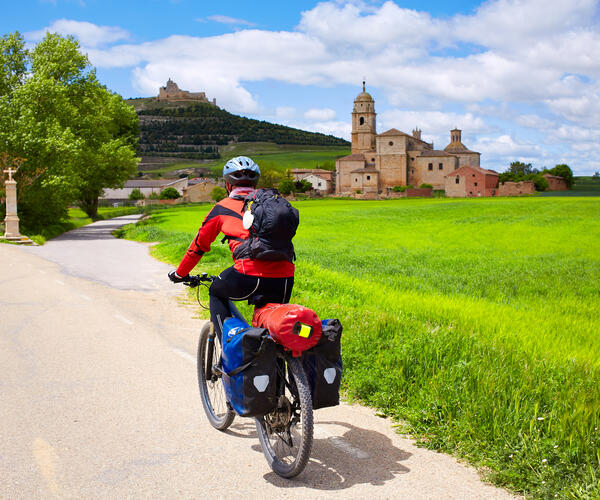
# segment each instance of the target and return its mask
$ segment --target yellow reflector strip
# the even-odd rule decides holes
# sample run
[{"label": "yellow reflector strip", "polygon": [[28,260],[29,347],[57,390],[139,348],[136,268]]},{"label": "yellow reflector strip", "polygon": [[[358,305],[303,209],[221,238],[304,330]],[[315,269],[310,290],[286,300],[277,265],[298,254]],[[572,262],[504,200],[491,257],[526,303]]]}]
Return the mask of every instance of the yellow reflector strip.
[{"label": "yellow reflector strip", "polygon": [[301,337],[305,338],[309,338],[311,335],[312,331],[312,327],[302,324],[301,325],[300,330],[298,335]]}]

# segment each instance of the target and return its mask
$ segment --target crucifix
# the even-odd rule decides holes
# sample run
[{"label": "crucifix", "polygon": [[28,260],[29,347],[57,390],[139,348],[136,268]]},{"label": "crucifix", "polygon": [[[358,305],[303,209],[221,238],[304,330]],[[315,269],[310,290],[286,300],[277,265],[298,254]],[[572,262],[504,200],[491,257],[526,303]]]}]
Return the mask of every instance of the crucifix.
[{"label": "crucifix", "polygon": [[4,173],[8,173],[8,181],[13,181],[12,174],[16,173],[18,169],[14,169],[13,167],[8,167],[8,169],[7,170],[3,170]]}]

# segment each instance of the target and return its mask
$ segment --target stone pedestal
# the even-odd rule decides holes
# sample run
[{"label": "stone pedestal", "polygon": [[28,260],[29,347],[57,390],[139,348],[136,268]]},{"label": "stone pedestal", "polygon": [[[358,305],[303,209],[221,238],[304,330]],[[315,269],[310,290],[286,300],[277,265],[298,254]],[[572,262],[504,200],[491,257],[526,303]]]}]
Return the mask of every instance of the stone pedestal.
[{"label": "stone pedestal", "polygon": [[19,230],[19,219],[17,213],[17,200],[16,181],[12,180],[5,181],[6,191],[6,206],[5,229],[4,238],[11,240],[15,240],[22,239]]}]

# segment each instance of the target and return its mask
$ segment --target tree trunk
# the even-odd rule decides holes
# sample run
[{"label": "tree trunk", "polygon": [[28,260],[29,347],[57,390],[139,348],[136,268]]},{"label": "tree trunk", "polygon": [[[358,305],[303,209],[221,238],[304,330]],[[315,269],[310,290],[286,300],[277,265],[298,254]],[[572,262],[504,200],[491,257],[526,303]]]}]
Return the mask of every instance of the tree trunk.
[{"label": "tree trunk", "polygon": [[80,201],[80,206],[85,213],[93,220],[98,220],[98,196],[88,196],[81,200]]}]

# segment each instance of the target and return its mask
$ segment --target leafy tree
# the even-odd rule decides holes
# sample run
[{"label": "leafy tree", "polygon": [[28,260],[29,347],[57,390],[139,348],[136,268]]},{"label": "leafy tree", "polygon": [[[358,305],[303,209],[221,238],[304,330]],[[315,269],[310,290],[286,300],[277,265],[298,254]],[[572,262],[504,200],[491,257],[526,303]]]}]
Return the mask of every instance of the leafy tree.
[{"label": "leafy tree", "polygon": [[295,185],[295,192],[299,192],[303,193],[305,192],[313,189],[313,187],[311,183],[305,179],[296,182]]},{"label": "leafy tree", "polygon": [[571,169],[568,165],[564,164],[558,164],[553,168],[548,171],[553,175],[559,176],[565,179],[566,184],[569,189],[573,186],[573,173]]},{"label": "leafy tree", "polygon": [[593,176],[595,178],[600,178],[600,171],[596,171]]},{"label": "leafy tree", "polygon": [[142,193],[140,189],[136,188],[134,188],[130,194],[128,198],[133,201],[145,199],[145,195]]},{"label": "leafy tree", "polygon": [[29,186],[20,185],[19,213],[24,226],[31,229],[54,223],[66,216],[67,205],[77,201],[90,217],[97,218],[98,198],[106,187],[120,187],[128,177],[134,174],[137,162],[135,152],[138,130],[137,117],[130,107],[117,95],[110,92],[98,82],[86,56],[80,53],[78,43],[71,37],[49,34],[30,51],[26,51],[20,33],[0,37],[0,148],[11,155],[27,158],[17,176],[18,183],[23,178],[36,178]]},{"label": "leafy tree", "polygon": [[284,178],[284,174],[274,169],[270,168],[261,168],[261,178],[260,176],[258,187],[263,188],[271,188],[277,185]]},{"label": "leafy tree", "polygon": [[181,197],[180,193],[174,188],[172,187],[168,187],[161,191],[160,195],[160,199],[176,199]]},{"label": "leafy tree", "polygon": [[148,197],[150,199],[160,199],[160,194],[156,192],[152,192]]},{"label": "leafy tree", "polygon": [[227,191],[223,188],[219,186],[215,186],[211,191],[210,195],[212,199],[216,202],[218,202],[225,198],[227,195]]},{"label": "leafy tree", "polygon": [[537,169],[534,169],[531,163],[525,163],[518,161],[513,161],[510,165],[508,172],[518,177],[528,175],[533,173],[537,173]]},{"label": "leafy tree", "polygon": [[286,178],[279,182],[279,183],[277,188],[281,194],[286,195],[286,196],[292,193],[295,189],[295,184],[294,180],[287,178]]},{"label": "leafy tree", "polygon": [[543,173],[537,173],[533,178],[534,185],[536,190],[542,192],[540,191],[545,191],[549,186],[549,184],[547,180],[543,175]]}]

